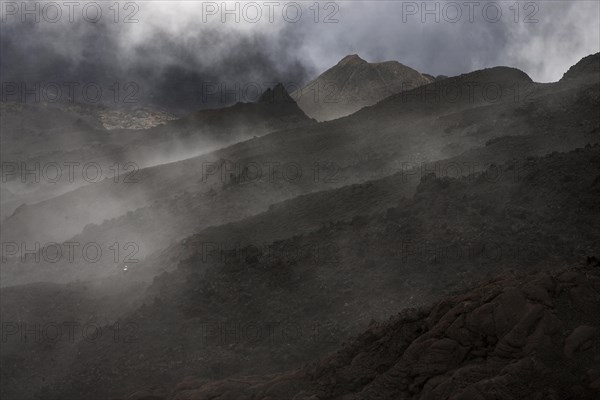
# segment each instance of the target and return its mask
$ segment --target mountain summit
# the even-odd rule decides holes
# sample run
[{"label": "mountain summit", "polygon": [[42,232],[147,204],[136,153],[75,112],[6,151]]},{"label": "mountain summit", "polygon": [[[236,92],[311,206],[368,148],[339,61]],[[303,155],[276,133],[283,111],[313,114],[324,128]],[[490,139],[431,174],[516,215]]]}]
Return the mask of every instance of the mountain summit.
[{"label": "mountain summit", "polygon": [[391,95],[432,82],[433,78],[422,74],[415,70],[396,61],[390,61],[378,63],[369,63],[356,54],[352,54],[344,57],[334,66],[326,71],[303,88],[295,92],[292,96],[297,100],[298,104],[307,115],[320,121],[335,119],[351,114],[366,106],[370,106]]},{"label": "mountain summit", "polygon": [[368,62],[363,59],[358,55],[357,54],[354,54],[343,57],[337,65],[339,66],[350,65],[355,65],[368,64]]},{"label": "mountain summit", "polygon": [[284,103],[295,104],[295,102],[281,83],[278,83],[277,85],[264,91],[256,103],[265,104],[277,104]]}]

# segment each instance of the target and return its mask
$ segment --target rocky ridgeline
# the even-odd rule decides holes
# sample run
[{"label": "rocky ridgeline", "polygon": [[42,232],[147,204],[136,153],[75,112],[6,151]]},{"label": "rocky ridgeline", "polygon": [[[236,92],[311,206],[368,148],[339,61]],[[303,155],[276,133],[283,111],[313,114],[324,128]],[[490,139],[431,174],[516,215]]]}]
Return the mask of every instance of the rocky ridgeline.
[{"label": "rocky ridgeline", "polygon": [[568,80],[579,79],[581,78],[588,79],[592,82],[597,81],[600,73],[600,53],[596,53],[583,58],[580,62],[570,68],[563,76],[561,81]]}]

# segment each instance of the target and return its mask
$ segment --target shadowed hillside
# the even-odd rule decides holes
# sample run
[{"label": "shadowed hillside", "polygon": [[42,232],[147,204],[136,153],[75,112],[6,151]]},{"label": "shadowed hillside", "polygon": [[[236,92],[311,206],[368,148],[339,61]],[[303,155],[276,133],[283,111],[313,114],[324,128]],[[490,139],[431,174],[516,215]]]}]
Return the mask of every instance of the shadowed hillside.
[{"label": "shadowed hillside", "polygon": [[[365,332],[345,343],[342,349],[307,365],[301,369],[269,376],[255,376],[217,381],[188,377],[173,388],[170,394],[158,392],[155,399],[189,400],[220,399],[333,399],[337,400],[382,399],[511,399],[518,398],[543,399],[596,399],[600,391],[600,333],[596,311],[600,305],[600,265],[584,265],[579,264],[553,273],[524,274],[518,273],[502,275],[462,294],[449,297],[428,307],[406,309],[382,323],[373,322]],[[128,399],[141,399],[154,392],[151,388],[139,392]]]}]

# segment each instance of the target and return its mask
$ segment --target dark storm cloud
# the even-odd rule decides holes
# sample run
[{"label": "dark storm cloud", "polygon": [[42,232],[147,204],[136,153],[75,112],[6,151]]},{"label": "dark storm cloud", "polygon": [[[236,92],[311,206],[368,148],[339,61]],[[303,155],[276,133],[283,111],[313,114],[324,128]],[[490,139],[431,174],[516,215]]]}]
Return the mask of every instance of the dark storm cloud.
[{"label": "dark storm cloud", "polygon": [[[212,30],[202,34],[195,42],[182,45],[173,37],[163,33],[154,34],[150,41],[137,47],[133,67],[137,71],[147,70],[148,74],[156,76],[147,86],[153,85],[153,101],[172,107],[182,101],[186,104],[194,104],[194,108],[221,105],[237,101],[250,101],[255,99],[249,95],[251,85],[265,89],[279,82],[305,82],[309,75],[310,67],[302,63],[290,50],[298,46],[297,39],[283,31],[273,39],[260,32],[232,33],[225,31]],[[152,69],[152,59],[158,54],[168,54],[174,61],[165,64],[156,70]],[[226,43],[226,49],[215,54],[211,51],[213,43]]]},{"label": "dark storm cloud", "polygon": [[[3,82],[27,83],[26,88],[57,82],[63,86],[75,82],[83,85],[92,82],[99,86],[112,97],[115,81],[120,84],[121,98],[135,92],[134,101],[166,107],[174,111],[184,112],[200,108],[217,107],[239,101],[251,101],[247,87],[265,89],[279,82],[294,84],[304,83],[316,72],[311,66],[303,62],[296,50],[302,42],[302,36],[285,29],[269,26],[265,29],[246,29],[238,24],[227,30],[227,24],[197,24],[193,14],[187,14],[183,11],[164,16],[166,23],[180,23],[182,28],[161,26],[161,13],[165,12],[164,4],[152,3],[144,15],[151,18],[145,25],[141,13],[139,24],[115,24],[109,17],[92,24],[81,19],[68,23],[24,23],[10,19],[2,25],[0,66]],[[19,88],[18,93],[8,96],[8,100],[17,98],[24,89]],[[127,83],[135,83],[134,87],[123,88]]]},{"label": "dark storm cloud", "polygon": [[[474,21],[468,21],[468,10],[462,6],[463,17],[455,22],[447,22],[454,14],[443,14],[444,1],[439,3],[438,23],[435,15],[427,15],[424,23],[421,2],[378,1],[374,2],[336,2],[336,8],[325,8],[323,2],[316,23],[312,3],[302,3],[303,17],[295,23],[284,20],[280,11],[276,12],[272,23],[265,16],[256,24],[229,20],[222,24],[219,13],[207,21],[203,20],[202,6],[197,2],[139,2],[138,22],[129,24],[122,21],[126,13],[121,10],[119,23],[113,22],[108,3],[103,3],[103,19],[93,24],[76,15],[73,22],[66,21],[66,16],[56,23],[21,21],[18,15],[5,15],[0,34],[2,82],[60,82],[97,83],[107,92],[114,82],[119,82],[120,99],[134,91],[137,101],[163,106],[181,112],[201,108],[222,106],[236,101],[248,101],[242,90],[250,84],[264,88],[270,83],[280,81],[293,85],[305,83],[349,53],[357,53],[369,61],[397,60],[426,73],[453,75],[495,65],[509,65],[522,69],[538,81],[558,80],[568,67],[584,56],[599,50],[599,2],[536,2],[535,23],[526,23],[524,18],[532,12],[521,2],[517,23],[511,2],[497,2],[503,13],[501,20],[491,22],[482,16],[483,1],[475,11]],[[417,6],[417,13],[408,15],[406,6]],[[135,90],[123,88],[127,82],[136,82]],[[329,15],[331,24],[323,22]]]}]

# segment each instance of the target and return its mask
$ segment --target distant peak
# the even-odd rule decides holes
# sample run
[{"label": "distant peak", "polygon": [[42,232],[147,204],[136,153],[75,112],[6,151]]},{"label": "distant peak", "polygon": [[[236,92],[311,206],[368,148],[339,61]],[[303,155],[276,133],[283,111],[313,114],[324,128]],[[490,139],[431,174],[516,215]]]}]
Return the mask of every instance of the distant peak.
[{"label": "distant peak", "polygon": [[352,54],[344,57],[338,64],[339,65],[346,65],[359,64],[368,63],[358,55],[356,54]]},{"label": "distant peak", "polygon": [[258,103],[294,103],[294,101],[288,93],[283,84],[279,83],[272,88],[267,89],[259,98]]}]

